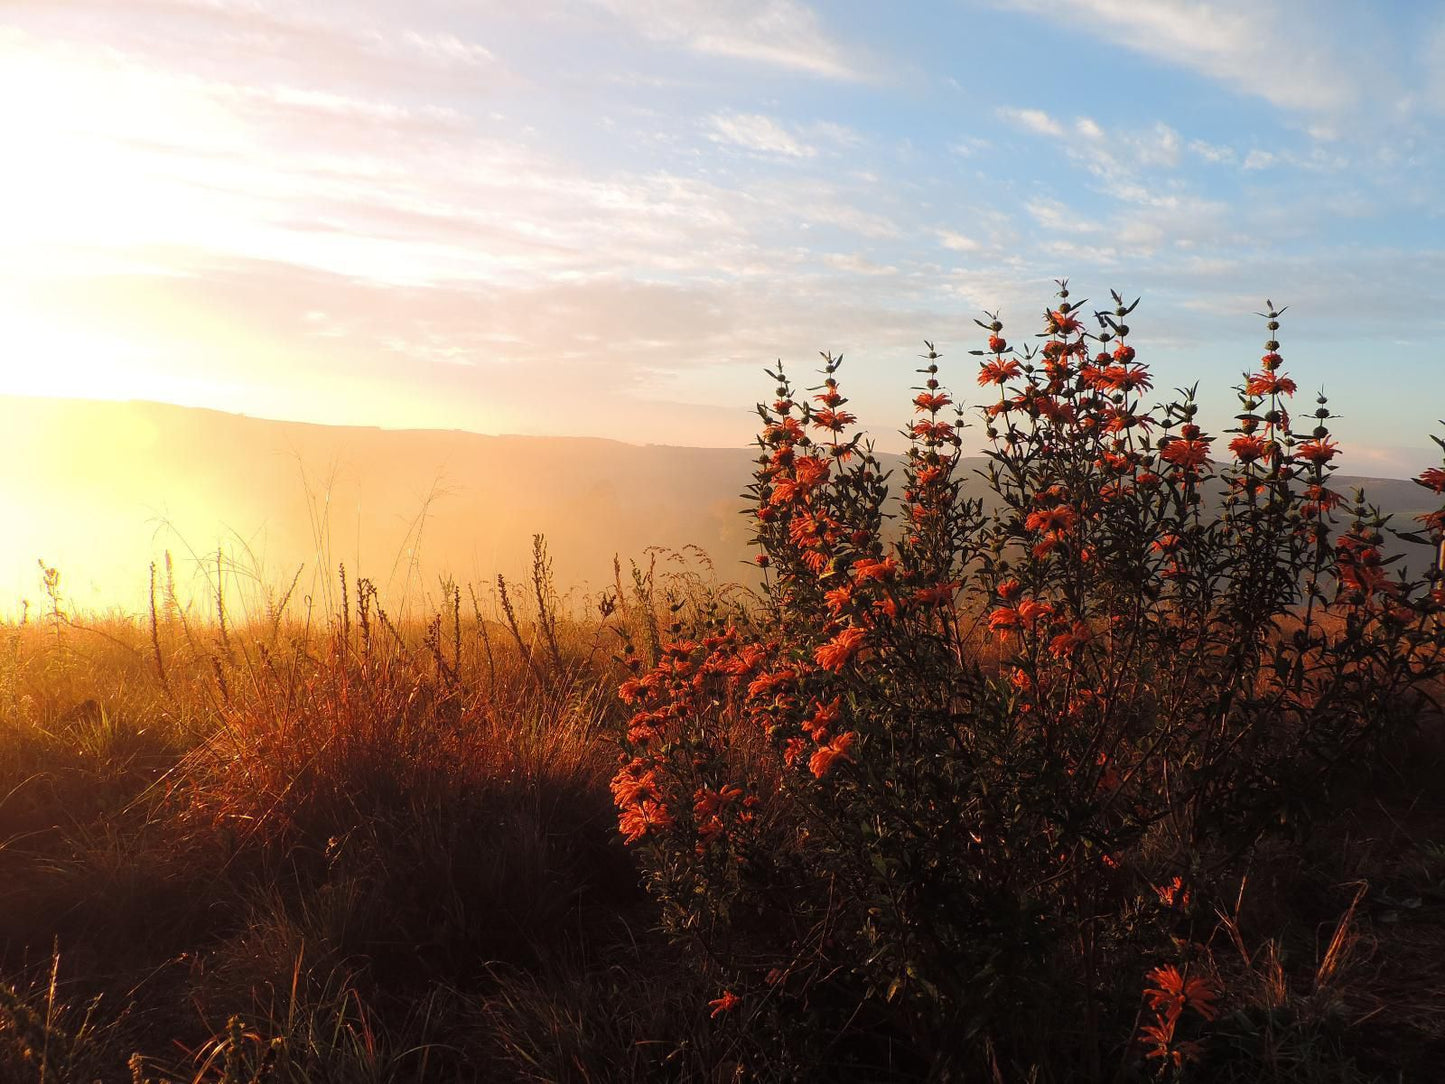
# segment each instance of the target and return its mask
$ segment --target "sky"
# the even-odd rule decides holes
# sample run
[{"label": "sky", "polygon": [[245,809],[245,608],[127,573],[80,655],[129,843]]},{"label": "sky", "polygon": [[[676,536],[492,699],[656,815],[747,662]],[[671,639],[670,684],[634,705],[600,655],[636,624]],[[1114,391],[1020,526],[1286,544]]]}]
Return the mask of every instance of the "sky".
[{"label": "sky", "polygon": [[1059,277],[1069,277],[1075,301],[1142,296],[1132,340],[1156,372],[1156,395],[1195,381],[1214,427],[1228,425],[1233,386],[1261,353],[1265,298],[1286,306],[1281,350],[1302,391],[1330,393],[1351,473],[1403,476],[1439,459],[1428,438],[1445,412],[1445,217],[1445,4],[1327,0],[941,0],[922,2],[751,0],[2,0],[0,13],[0,391],[19,395],[166,401],[289,420],[716,446],[746,445],[775,358],[807,378],[821,349],[844,354],[844,389],[881,445],[897,444],[924,339],[944,352],[944,378],[967,400],[975,397],[976,316],[998,310],[1014,342],[1028,341]]}]

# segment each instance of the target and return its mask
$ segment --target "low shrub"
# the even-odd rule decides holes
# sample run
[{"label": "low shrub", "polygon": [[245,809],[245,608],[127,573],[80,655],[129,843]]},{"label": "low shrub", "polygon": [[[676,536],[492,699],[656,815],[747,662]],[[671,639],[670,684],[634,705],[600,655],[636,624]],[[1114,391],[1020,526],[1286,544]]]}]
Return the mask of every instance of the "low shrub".
[{"label": "low shrub", "polygon": [[[981,319],[981,424],[989,442],[986,499],[965,495],[962,409],[940,382],[939,354],[929,345],[897,485],[854,423],[830,355],[810,399],[778,367],[775,400],[757,408],[763,425],[751,500],[766,600],[750,612],[696,608],[652,667],[628,653],[634,675],[619,692],[633,710],[613,788],[622,836],[637,849],[668,929],[715,985],[717,1026],[772,1037],[767,1074],[866,1079],[1044,1073],[1051,1079],[1099,1079],[1104,1066],[1177,1074],[1207,1055],[1211,1026],[1228,997],[1207,947],[1210,907],[1242,859],[1266,834],[1301,831],[1338,784],[1406,729],[1445,662],[1445,588],[1438,573],[1392,576],[1381,546],[1392,526],[1370,504],[1330,487],[1337,452],[1324,396],[1300,425],[1277,337],[1281,310],[1268,306],[1266,353],[1238,387],[1239,411],[1226,443],[1201,431],[1193,389],[1146,409],[1152,378],[1131,344],[1124,299],[1087,318],[1062,281],[1036,346],[1011,346],[997,317]],[[1444,508],[1398,538],[1437,546],[1445,532]],[[1445,470],[1429,469],[1417,481],[1439,495]]]}]

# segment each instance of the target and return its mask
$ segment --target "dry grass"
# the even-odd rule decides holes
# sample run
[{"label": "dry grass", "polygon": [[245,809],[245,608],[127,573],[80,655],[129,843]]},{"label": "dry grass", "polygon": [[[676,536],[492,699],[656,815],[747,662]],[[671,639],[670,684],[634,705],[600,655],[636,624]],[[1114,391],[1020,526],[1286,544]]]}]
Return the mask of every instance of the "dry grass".
[{"label": "dry grass", "polygon": [[[154,620],[32,621],[0,628],[0,1080],[333,1081],[733,1079],[743,1062],[784,1079],[789,1071],[707,1019],[710,995],[659,936],[633,860],[619,842],[607,782],[616,762],[618,649],[631,641],[645,657],[665,634],[672,599],[709,593],[705,579],[642,574],[610,591],[602,617],[561,616],[548,586],[501,595],[456,593],[433,619],[396,624],[353,592],[328,618],[305,620],[281,606],[252,621],[217,621],[161,605]],[[1219,1079],[1331,1080],[1418,1079],[1445,1053],[1445,806],[1439,787],[1445,736],[1427,733],[1308,839],[1258,858],[1236,909],[1222,914],[1213,944],[1238,1004],[1222,1023],[1213,1068]]]}]

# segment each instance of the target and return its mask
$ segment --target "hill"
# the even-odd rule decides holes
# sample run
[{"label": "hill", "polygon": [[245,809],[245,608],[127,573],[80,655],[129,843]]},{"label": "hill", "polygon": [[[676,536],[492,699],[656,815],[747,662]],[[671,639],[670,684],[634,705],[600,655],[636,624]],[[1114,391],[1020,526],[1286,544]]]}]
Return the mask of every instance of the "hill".
[{"label": "hill", "polygon": [[[741,494],[753,467],[751,449],[686,448],[571,437],[488,436],[459,431],[409,431],[272,421],[211,410],[150,403],[0,397],[0,513],[8,527],[0,541],[0,610],[12,611],[23,597],[39,605],[38,559],[61,570],[63,591],[82,607],[144,608],[148,565],[172,552],[182,592],[214,575],[214,554],[223,548],[238,578],[285,583],[302,567],[301,591],[328,591],[337,562],[375,579],[384,592],[433,591],[444,574],[479,584],[526,573],[533,533],[546,534],[561,585],[597,589],[613,580],[613,556],[644,561],[647,548],[702,547],[728,577],[749,557]],[[1343,492],[1358,485],[1402,524],[1425,507],[1425,492],[1408,481],[1341,475],[1335,481]]]}]

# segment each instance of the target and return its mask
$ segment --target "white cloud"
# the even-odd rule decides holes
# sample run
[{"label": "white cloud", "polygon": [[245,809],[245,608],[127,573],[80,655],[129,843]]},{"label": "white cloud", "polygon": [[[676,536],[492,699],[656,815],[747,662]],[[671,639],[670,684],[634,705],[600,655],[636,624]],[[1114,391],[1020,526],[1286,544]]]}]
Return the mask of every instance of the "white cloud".
[{"label": "white cloud", "polygon": [[798,140],[777,122],[763,114],[717,114],[709,119],[712,130],[710,136],[715,142],[732,144],[759,154],[774,155],[796,158],[810,158],[817,154],[816,148]]},{"label": "white cloud", "polygon": [[882,265],[875,263],[858,253],[845,254],[837,253],[831,253],[823,255],[823,261],[834,269],[850,273],[871,276],[885,276],[897,274],[898,268],[892,265]]},{"label": "white cloud", "polygon": [[1193,153],[1206,161],[1217,164],[1224,164],[1236,162],[1238,156],[1234,148],[1226,145],[1216,145],[1200,139],[1193,139],[1188,144],[1188,149]]},{"label": "white cloud", "polygon": [[1000,107],[997,112],[1002,119],[1034,133],[1054,137],[1064,136],[1064,128],[1060,122],[1042,110],[1026,108]]},{"label": "white cloud", "polygon": [[966,252],[975,252],[980,250],[983,246],[975,239],[950,231],[945,230],[938,233],[939,243],[945,248],[953,251]]},{"label": "white cloud", "polygon": [[1177,0],[997,0],[1003,6],[1035,13],[1055,21],[1063,19],[1087,32],[1174,65],[1190,69],[1286,108],[1308,111],[1328,111],[1349,107],[1359,97],[1365,68],[1356,49],[1347,56],[1338,50],[1322,28],[1318,3],[1295,0],[1265,6],[1252,0],[1218,0],[1212,3]]},{"label": "white cloud", "polygon": [[592,0],[654,41],[676,43],[700,53],[766,64],[810,75],[843,80],[863,81],[866,74],[863,63],[826,35],[814,10],[795,0],[737,0],[723,5],[712,0]]}]

